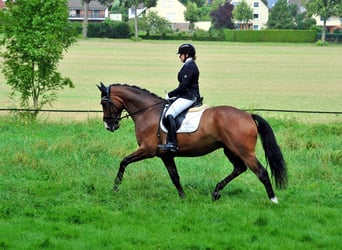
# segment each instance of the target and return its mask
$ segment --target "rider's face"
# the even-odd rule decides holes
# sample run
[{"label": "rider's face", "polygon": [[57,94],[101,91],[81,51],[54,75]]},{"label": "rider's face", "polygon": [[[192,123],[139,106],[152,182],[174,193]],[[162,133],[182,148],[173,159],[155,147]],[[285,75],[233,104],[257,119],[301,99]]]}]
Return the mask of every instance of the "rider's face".
[{"label": "rider's face", "polygon": [[184,63],[186,59],[186,55],[184,54],[179,54],[179,56],[180,60]]}]

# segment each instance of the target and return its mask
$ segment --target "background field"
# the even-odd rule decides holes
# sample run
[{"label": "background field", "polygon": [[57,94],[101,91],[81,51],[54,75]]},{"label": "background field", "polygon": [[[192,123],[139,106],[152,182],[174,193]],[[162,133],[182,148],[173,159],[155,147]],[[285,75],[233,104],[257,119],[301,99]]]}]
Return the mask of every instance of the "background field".
[{"label": "background field", "polygon": [[[211,193],[217,183],[233,169],[220,150],[201,158],[177,158],[176,162],[187,197],[181,201],[161,161],[156,158],[132,164],[127,169],[120,192],[112,193],[113,180],[121,160],[136,148],[133,122],[129,119],[122,121],[121,128],[113,134],[104,130],[100,114],[87,114],[43,113],[38,122],[27,123],[3,112],[0,121],[0,249],[285,249],[340,249],[342,244],[341,234],[342,230],[341,211],[342,207],[342,151],[341,147],[342,129],[341,115],[301,114],[266,112],[261,113],[272,125],[288,166],[289,186],[287,190],[275,190],[281,204],[275,205],[270,202],[262,185],[250,170],[235,180],[223,190],[221,201],[211,202]],[[211,105],[227,104],[243,108],[260,108],[335,111],[342,111],[342,95],[341,46],[318,47],[310,44],[253,44],[207,43],[195,43],[198,50],[198,61],[201,71],[201,89],[207,103]],[[176,73],[181,66],[175,53],[180,42],[134,42],[127,40],[91,40],[82,40],[70,49],[60,66],[63,75],[71,77],[76,85],[75,89],[62,91],[59,99],[52,108],[92,110],[100,110],[99,93],[95,85],[102,81],[106,83],[131,83],[146,88],[161,96],[176,85]],[[14,107],[14,102],[8,98],[9,91],[0,73],[0,107]],[[265,163],[262,149],[258,144],[257,153],[261,162]]]},{"label": "background field", "polygon": [[[274,44],[262,43],[248,44],[220,42],[195,42],[198,53],[198,63],[201,72],[200,79],[201,90],[206,102],[210,105],[230,105],[246,109],[255,108],[332,111],[342,111],[342,62],[342,48],[339,44],[323,48],[310,44]],[[62,91],[59,99],[52,108],[100,110],[98,95],[95,85],[101,81],[105,83],[126,83],[146,88],[161,96],[165,96],[165,90],[172,90],[177,84],[176,75],[181,65],[176,54],[180,41],[152,41],[135,42],[128,40],[81,40],[68,51],[60,65],[63,75],[71,78],[76,85],[75,89]],[[9,90],[0,73],[0,107],[10,107],[16,105],[8,97]],[[317,115],[313,116],[301,116],[309,120],[316,119]],[[322,114],[319,119],[325,118]],[[294,114],[286,114],[287,117]]]}]

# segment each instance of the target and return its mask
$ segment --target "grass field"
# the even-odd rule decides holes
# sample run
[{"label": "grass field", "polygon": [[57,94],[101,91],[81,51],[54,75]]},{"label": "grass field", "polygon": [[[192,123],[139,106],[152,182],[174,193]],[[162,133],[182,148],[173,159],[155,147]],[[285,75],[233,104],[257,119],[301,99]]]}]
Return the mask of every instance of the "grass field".
[{"label": "grass field", "polygon": [[[213,204],[211,194],[216,184],[233,169],[220,150],[201,158],[177,158],[176,162],[187,198],[179,200],[177,192],[160,160],[156,158],[132,164],[127,169],[120,192],[114,194],[111,190],[120,161],[136,148],[133,122],[129,119],[122,121],[121,128],[113,134],[108,132],[102,127],[101,114],[43,113],[37,122],[28,123],[4,112],[0,119],[0,249],[281,249],[341,249],[342,169],[342,122],[341,115],[301,114],[264,112],[260,113],[272,125],[288,166],[289,186],[287,190],[275,190],[281,204],[273,204],[268,200],[265,190],[254,174],[248,171],[229,184],[222,192],[222,198]],[[198,51],[198,64],[201,70],[201,89],[207,103],[211,105],[225,104],[245,108],[260,108],[331,111],[342,111],[342,96],[341,45],[334,45],[324,48],[309,44],[241,44],[217,42],[210,43],[200,42],[195,44]],[[67,109],[100,110],[98,91],[94,84],[119,82],[139,85],[161,96],[176,85],[176,73],[181,66],[175,53],[180,42],[162,42],[88,39],[80,41],[71,48],[60,65],[60,70],[74,81],[76,88],[63,90],[53,108]],[[0,73],[0,107],[13,107],[15,103],[8,97],[9,89]],[[257,153],[261,162],[265,163],[262,149],[258,144]]]},{"label": "grass field", "polygon": [[[311,44],[228,43],[224,42],[194,42],[198,52],[197,62],[200,68],[200,85],[202,94],[209,105],[230,105],[245,109],[261,108],[272,109],[299,110],[335,111],[342,111],[342,72],[341,68],[342,50],[342,45],[332,45],[324,48]],[[149,41],[135,42],[128,40],[89,39],[81,40],[68,51],[60,65],[60,69],[64,76],[70,77],[74,82],[76,87],[72,90],[68,89],[61,92],[58,100],[52,108],[94,110],[100,109],[96,85],[101,81],[105,83],[126,83],[146,88],[161,96],[165,96],[165,90],[172,90],[177,84],[176,75],[181,65],[176,54],[180,41]],[[4,82],[2,74],[0,74],[0,107],[12,107],[16,104],[8,98],[9,88]],[[317,115],[313,116],[299,116],[308,120],[316,120]],[[318,119],[328,118],[322,115]]]},{"label": "grass field", "polygon": [[[104,130],[101,122],[97,120],[64,123],[42,122],[24,125],[7,117],[0,117],[0,249],[285,249],[340,249],[342,243],[341,232],[342,186],[342,157],[341,144],[342,128],[341,123],[325,125],[304,125],[300,123],[270,119],[287,162],[289,173],[289,186],[287,190],[276,191],[280,204],[272,204],[268,199],[263,186],[250,170],[235,180],[223,190],[221,199],[213,204],[211,194],[217,182],[224,178],[232,168],[221,151],[199,158],[177,158],[178,169],[187,197],[183,200],[179,199],[177,192],[160,160],[155,158],[133,164],[128,167],[119,193],[112,193],[113,178],[123,157],[136,148],[132,122],[126,119],[119,130],[113,134]],[[263,162],[263,153],[258,146],[258,155]]]}]

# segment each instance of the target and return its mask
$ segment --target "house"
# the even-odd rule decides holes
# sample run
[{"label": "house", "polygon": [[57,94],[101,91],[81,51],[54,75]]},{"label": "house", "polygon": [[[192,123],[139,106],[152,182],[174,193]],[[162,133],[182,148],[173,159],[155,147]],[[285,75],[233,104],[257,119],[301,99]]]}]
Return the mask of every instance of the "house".
[{"label": "house", "polygon": [[189,22],[186,21],[184,16],[184,12],[186,8],[182,3],[177,0],[158,0],[157,3],[156,7],[152,7],[147,11],[152,11],[157,12],[158,15],[168,20],[170,23],[173,29],[178,30],[188,30],[189,28]]},{"label": "house", "polygon": [[[342,29],[342,17],[332,16],[328,18],[326,22],[326,26],[329,32],[332,33],[337,29]],[[313,16],[313,17],[316,21],[316,25],[321,26],[323,26],[323,19],[319,16]]]},{"label": "house", "polygon": [[[95,22],[104,21],[107,17],[108,19],[108,7],[100,4],[100,3],[96,1],[92,1],[89,3],[88,16],[88,22]],[[68,0],[69,18],[70,21],[83,21],[84,17],[84,8],[81,0]]]},{"label": "house", "polygon": [[[269,13],[269,9],[268,7],[263,1],[259,0],[245,0],[249,6],[253,9],[253,19],[249,21],[248,25],[248,29],[259,30],[267,28],[267,25]],[[231,4],[235,6],[239,5],[239,3],[243,0],[232,0]],[[238,30],[241,26],[241,22],[235,20],[235,26]]]},{"label": "house", "polygon": [[135,17],[136,12],[138,17],[139,17],[143,16],[142,15],[147,9],[148,8],[144,7],[144,4],[143,3],[139,3],[137,8],[132,7],[128,9],[128,18],[131,19],[135,18]]},{"label": "house", "polygon": [[[156,7],[151,8],[147,11],[155,11],[159,16],[164,18],[168,20],[171,24],[173,29],[180,30],[189,30],[189,22],[185,21],[184,12],[186,8],[182,3],[177,0],[158,0]],[[251,6],[253,10],[253,14],[254,18],[249,22],[249,28],[256,30],[265,29],[268,21],[269,10],[266,4],[261,0],[245,0]],[[211,23],[209,22],[195,22],[195,27],[200,29],[209,30]],[[242,1],[240,0],[232,0],[232,5],[236,6]],[[236,27],[240,27],[240,23],[236,21]]]},{"label": "house", "polygon": [[0,0],[0,9],[5,7],[5,4],[6,0]]}]

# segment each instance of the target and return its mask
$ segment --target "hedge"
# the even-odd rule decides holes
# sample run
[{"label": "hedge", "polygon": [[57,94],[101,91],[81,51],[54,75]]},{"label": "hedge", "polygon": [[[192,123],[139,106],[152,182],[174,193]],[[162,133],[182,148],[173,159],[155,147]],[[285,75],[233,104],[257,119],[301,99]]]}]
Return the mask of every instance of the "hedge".
[{"label": "hedge", "polygon": [[188,35],[184,35],[180,34],[176,35],[167,35],[163,34],[165,35],[141,35],[139,36],[143,39],[150,40],[183,40],[202,41],[225,41],[225,37],[223,36],[199,36],[193,35],[195,36]]},{"label": "hedge", "polygon": [[[342,33],[327,33],[326,36],[325,40],[329,42],[336,42],[341,43],[342,41]],[[317,33],[316,39],[319,40],[321,39],[322,35],[322,33]]]},{"label": "hedge", "polygon": [[105,20],[107,21],[96,23],[89,23],[88,26],[88,34],[87,32],[88,37],[112,38],[129,38],[130,36],[130,29],[128,24],[124,22]]},{"label": "hedge", "polygon": [[314,42],[316,39],[316,30],[225,30],[224,32],[226,41],[239,42]]}]

